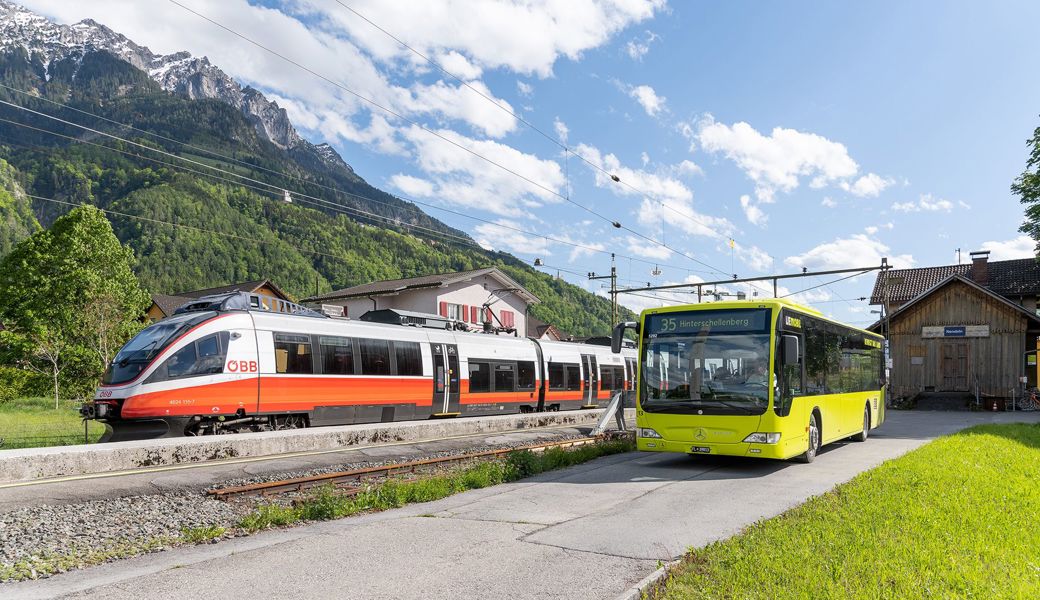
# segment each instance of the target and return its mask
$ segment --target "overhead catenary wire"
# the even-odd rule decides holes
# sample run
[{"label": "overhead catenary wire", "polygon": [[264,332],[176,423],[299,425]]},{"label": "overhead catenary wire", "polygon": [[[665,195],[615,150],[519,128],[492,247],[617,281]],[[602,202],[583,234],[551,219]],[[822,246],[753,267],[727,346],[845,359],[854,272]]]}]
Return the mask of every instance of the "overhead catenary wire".
[{"label": "overhead catenary wire", "polygon": [[554,189],[532,179],[420,123],[360,93],[245,35],[176,0],[167,0],[171,3],[254,46],[283,60],[342,90],[352,96],[393,116],[471,155],[579,208],[619,229],[624,230],[644,240],[667,249],[671,252],[719,273],[726,273],[724,271],[623,224],[616,220],[601,214]]},{"label": "overhead catenary wire", "polygon": [[863,271],[859,272],[833,280],[816,285],[780,296],[780,299],[799,294],[819,288],[835,284],[835,283],[860,276],[870,272],[868,269]]},{"label": "overhead catenary wire", "polygon": [[[278,196],[287,190],[286,186],[276,185],[156,148],[16,104],[0,100],[0,104],[26,111],[50,119],[147,150],[152,151],[208,169],[271,188],[264,189],[152,158],[55,132],[4,119],[0,120],[60,137],[79,143],[94,145],[175,168]],[[305,204],[321,203],[327,208],[348,214],[353,213],[384,220],[397,226],[427,231],[427,235],[453,238],[469,245],[484,248],[471,239],[440,230],[400,221],[394,218],[346,206],[289,188],[295,198]],[[419,202],[409,198],[400,198],[406,202],[416,203],[536,238],[542,238],[564,245],[591,252],[611,254],[609,250],[524,230],[510,225],[470,215],[435,205]],[[308,184],[316,185],[347,196],[397,208],[390,203],[296,177]],[[163,136],[156,136],[162,139],[211,153],[217,156],[223,155]],[[616,255],[650,265],[664,264],[622,254]],[[132,126],[102,117],[97,117],[112,123],[146,133]],[[79,112],[93,116],[98,116],[83,110]],[[287,174],[271,171],[289,177],[294,177]],[[299,198],[309,199],[316,202],[308,202]],[[73,110],[78,109],[55,103]],[[416,208],[417,214],[426,215]],[[680,268],[673,265],[665,265],[674,268]]]}]

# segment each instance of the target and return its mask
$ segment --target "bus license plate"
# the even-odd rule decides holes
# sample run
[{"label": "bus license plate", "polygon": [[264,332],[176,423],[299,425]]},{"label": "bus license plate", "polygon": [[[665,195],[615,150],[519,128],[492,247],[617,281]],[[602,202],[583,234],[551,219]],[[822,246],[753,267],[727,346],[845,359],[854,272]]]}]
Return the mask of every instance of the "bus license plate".
[{"label": "bus license plate", "polygon": [[711,448],[709,447],[693,446],[690,451],[694,453],[709,453],[711,452]]}]

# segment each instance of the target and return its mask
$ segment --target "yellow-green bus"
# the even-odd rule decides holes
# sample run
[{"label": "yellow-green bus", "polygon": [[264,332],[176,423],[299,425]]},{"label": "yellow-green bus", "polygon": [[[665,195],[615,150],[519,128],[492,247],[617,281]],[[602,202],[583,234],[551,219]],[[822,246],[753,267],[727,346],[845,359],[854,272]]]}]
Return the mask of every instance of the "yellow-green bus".
[{"label": "yellow-green bus", "polygon": [[774,299],[677,306],[643,311],[638,322],[622,323],[615,328],[612,343],[617,353],[626,329],[635,329],[639,339],[639,363],[637,375],[637,445],[639,450],[791,459],[812,462],[823,444],[847,438],[862,442],[884,419],[882,336],[832,321],[817,311],[784,300]]}]

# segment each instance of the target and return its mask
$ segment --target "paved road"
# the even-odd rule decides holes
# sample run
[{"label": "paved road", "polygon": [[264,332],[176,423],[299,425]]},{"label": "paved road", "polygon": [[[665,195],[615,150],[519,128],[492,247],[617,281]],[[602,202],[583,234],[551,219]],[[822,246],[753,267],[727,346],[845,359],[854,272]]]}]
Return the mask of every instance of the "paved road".
[{"label": "paved road", "polygon": [[226,599],[293,598],[437,599],[474,598],[548,599],[613,598],[653,571],[659,562],[679,557],[687,548],[730,536],[751,522],[780,513],[884,461],[900,455],[938,436],[978,422],[1040,421],[1038,414],[891,413],[888,421],[866,444],[847,443],[827,447],[812,465],[708,457],[632,454],[610,457],[553,474],[384,513],[273,532],[214,545],[185,548],[63,575],[44,581],[0,587],[0,596],[7,598],[38,597],[195,599],[201,595]]}]

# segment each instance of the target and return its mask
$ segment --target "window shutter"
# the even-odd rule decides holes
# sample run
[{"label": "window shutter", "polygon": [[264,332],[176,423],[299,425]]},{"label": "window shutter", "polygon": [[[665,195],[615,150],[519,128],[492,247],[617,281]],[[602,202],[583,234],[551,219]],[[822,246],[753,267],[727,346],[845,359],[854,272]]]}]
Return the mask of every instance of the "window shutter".
[{"label": "window shutter", "polygon": [[471,320],[474,324],[479,323],[480,320],[478,315],[479,307],[475,306],[471,306],[470,308]]},{"label": "window shutter", "polygon": [[514,315],[512,311],[502,310],[500,313],[502,322],[504,327],[514,327]]},{"label": "window shutter", "polygon": [[440,316],[447,318],[448,314],[448,306],[447,308],[448,303],[443,301],[439,303],[439,312]]},{"label": "window shutter", "polygon": [[468,322],[472,322],[470,317],[471,313],[471,309],[470,305],[462,305],[462,311],[461,309],[462,317],[463,321]]},{"label": "window shutter", "polygon": [[492,319],[492,309],[489,307],[484,310],[484,321],[491,321]]}]

